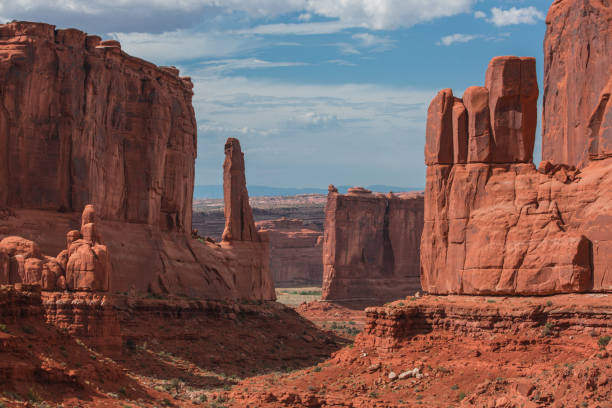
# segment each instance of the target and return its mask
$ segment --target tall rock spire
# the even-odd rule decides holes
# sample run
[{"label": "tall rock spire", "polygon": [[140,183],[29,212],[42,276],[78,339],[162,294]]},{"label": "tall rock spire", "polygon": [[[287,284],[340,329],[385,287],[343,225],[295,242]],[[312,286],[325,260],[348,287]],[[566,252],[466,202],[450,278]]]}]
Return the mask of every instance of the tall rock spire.
[{"label": "tall rock spire", "polygon": [[237,241],[252,241],[259,242],[260,238],[255,226],[246,185],[244,155],[241,150],[239,139],[232,138],[228,138],[225,145],[224,178],[224,200],[225,228],[221,239],[226,242]]}]

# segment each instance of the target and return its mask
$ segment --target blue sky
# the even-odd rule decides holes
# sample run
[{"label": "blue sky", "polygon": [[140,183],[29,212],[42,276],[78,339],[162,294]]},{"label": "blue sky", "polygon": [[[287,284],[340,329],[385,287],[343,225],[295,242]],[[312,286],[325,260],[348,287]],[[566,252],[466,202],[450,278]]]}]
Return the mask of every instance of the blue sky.
[{"label": "blue sky", "polygon": [[[196,184],[220,184],[225,138],[239,137],[246,155],[248,184],[282,187],[324,187],[331,183],[338,185],[366,185],[381,184],[420,188],[425,185],[423,151],[427,105],[439,89],[451,87],[459,97],[469,85],[484,85],[484,75],[489,60],[496,55],[536,56],[542,94],[544,18],[551,1],[491,0],[87,0],[0,0],[0,21],[15,19],[42,21],[120,40],[124,51],[162,65],[175,65],[195,82],[194,106],[198,123],[198,158],[196,162]],[[535,161],[539,161],[539,133]]]}]

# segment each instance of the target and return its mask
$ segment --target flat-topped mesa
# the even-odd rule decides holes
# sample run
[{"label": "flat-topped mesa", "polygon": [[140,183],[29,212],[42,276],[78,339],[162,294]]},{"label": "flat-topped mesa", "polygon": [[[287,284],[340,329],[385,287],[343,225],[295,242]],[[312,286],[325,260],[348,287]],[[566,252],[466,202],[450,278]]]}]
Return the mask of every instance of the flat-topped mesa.
[{"label": "flat-topped mesa", "polygon": [[221,239],[226,242],[239,241],[248,241],[259,242],[261,239],[256,229],[249,200],[246,184],[244,154],[241,150],[239,139],[229,138],[225,145],[225,160],[223,165],[224,173],[223,177],[224,195],[224,211],[226,222],[224,231]]},{"label": "flat-topped mesa", "polygon": [[442,90],[434,99],[429,107],[425,156],[427,167],[424,226],[421,242],[421,283],[425,291],[437,294],[541,295],[591,291],[612,291],[612,261],[608,254],[612,249],[608,212],[612,185],[612,161],[607,160],[583,169],[581,174],[567,166],[544,161],[539,171],[535,169],[532,160],[536,125],[538,88],[534,58],[498,57],[492,60],[487,69],[485,87],[469,87],[461,100],[454,98],[450,89]]},{"label": "flat-topped mesa", "polygon": [[612,7],[605,1],[581,1],[565,0],[555,2],[551,5],[546,20],[547,27],[544,43],[544,62],[545,66],[542,129],[542,159],[580,168],[588,165],[589,161],[605,159],[612,156],[612,106],[609,102],[612,89],[612,77],[610,68],[612,64]]},{"label": "flat-topped mesa", "polygon": [[419,277],[419,245],[423,224],[423,193],[397,194],[386,194],[375,193],[360,187],[350,188],[347,194],[339,194],[334,187],[330,186],[325,212],[325,228],[323,242],[323,299],[334,301],[356,301],[375,304],[410,295],[420,290]]},{"label": "flat-topped mesa", "polygon": [[162,68],[124,53],[119,42],[89,35],[76,29],[56,30],[54,26],[41,23],[15,22],[0,26],[0,119],[0,206],[15,208],[78,212],[88,203],[94,203],[102,220],[145,224],[159,230],[191,233],[191,211],[197,136],[195,117],[191,102],[193,92],[191,81],[178,77],[178,69]]},{"label": "flat-topped mesa", "polygon": [[471,87],[466,90],[463,99],[455,98],[451,89],[445,89],[439,92],[429,106],[426,133],[425,160],[426,165],[464,163],[527,163],[532,161],[537,121],[537,101],[539,92],[534,58],[506,56],[494,58],[490,63],[486,73],[485,87]]}]

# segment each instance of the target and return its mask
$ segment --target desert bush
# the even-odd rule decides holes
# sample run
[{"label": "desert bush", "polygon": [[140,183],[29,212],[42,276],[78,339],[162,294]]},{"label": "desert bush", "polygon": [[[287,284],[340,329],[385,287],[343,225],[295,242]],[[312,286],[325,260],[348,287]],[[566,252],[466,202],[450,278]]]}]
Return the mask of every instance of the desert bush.
[{"label": "desert bush", "polygon": [[611,339],[611,336],[607,335],[605,336],[601,336],[598,340],[598,344],[601,349],[605,349],[609,343]]}]

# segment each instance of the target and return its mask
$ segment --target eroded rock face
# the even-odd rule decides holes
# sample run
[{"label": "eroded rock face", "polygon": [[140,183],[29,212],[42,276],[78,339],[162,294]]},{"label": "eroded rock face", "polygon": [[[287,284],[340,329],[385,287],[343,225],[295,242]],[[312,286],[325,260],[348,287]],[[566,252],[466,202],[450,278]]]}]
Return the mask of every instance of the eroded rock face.
[{"label": "eroded rock face", "polygon": [[102,245],[99,236],[95,232],[95,211],[93,205],[87,205],[83,213],[83,225],[80,231],[70,231],[67,235],[67,249],[62,251],[57,257],[43,256],[37,243],[21,237],[12,236],[0,240],[0,284],[16,284],[39,285],[46,291],[64,290],[66,289],[84,291],[107,291],[109,287],[109,280],[112,273],[112,266],[106,246]]},{"label": "eroded rock face", "polygon": [[420,289],[419,278],[419,245],[423,223],[423,193],[376,194],[360,188],[350,189],[347,195],[339,194],[336,189],[330,188],[326,210],[325,231],[323,245],[323,300],[361,300],[376,303],[411,295]]},{"label": "eroded rock face", "polygon": [[305,225],[301,220],[283,218],[278,220],[260,221],[256,223],[259,233],[267,235],[270,245],[270,265],[275,287],[321,286],[323,273],[322,254],[323,231]]},{"label": "eroded rock face", "polygon": [[610,68],[612,64],[612,9],[608,2],[564,0],[554,2],[550,7],[546,21],[547,27],[544,45],[545,59],[545,76],[542,153],[543,159],[578,167],[585,167],[591,159],[601,159],[612,156],[612,114],[608,103],[612,86]]},{"label": "eroded rock face", "polygon": [[102,219],[145,224],[162,230],[190,232],[196,139],[196,123],[191,103],[192,85],[190,80],[123,53],[117,41],[104,41],[77,30],[55,30],[55,26],[39,23],[17,22],[0,26],[0,151],[0,206],[20,208],[72,211],[82,211],[86,204],[94,202]]},{"label": "eroded rock face", "polygon": [[[463,98],[468,114],[468,163],[428,165],[425,198],[425,223],[421,244],[421,282],[425,290],[432,293],[534,295],[575,292],[612,290],[612,236],[610,231],[612,204],[612,160],[595,162],[579,171],[567,166],[543,161],[538,172],[531,162],[535,132],[534,110],[537,97],[533,59],[500,56],[490,63],[486,78],[487,88],[470,87]],[[490,119],[485,115],[487,94]],[[489,125],[492,132],[490,139],[486,136]],[[438,124],[434,121],[432,128],[437,129]]]}]

